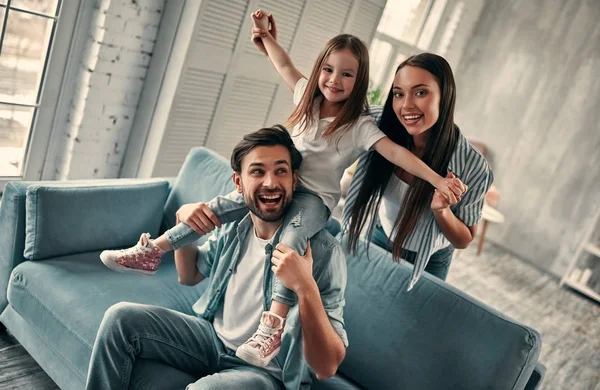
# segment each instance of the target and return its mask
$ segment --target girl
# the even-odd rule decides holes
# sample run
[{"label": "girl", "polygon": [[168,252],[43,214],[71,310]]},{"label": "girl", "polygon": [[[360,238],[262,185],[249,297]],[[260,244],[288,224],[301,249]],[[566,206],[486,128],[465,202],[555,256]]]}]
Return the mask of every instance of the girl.
[{"label": "girl", "polygon": [[[464,183],[456,178],[457,185],[464,189],[469,188],[467,196],[445,198],[432,188],[413,178],[409,172],[391,162],[377,152],[371,152],[361,157],[346,198],[344,213],[344,226],[349,227],[349,243],[353,251],[357,250],[359,237],[367,220],[370,219],[367,237],[376,244],[393,253],[395,259],[402,258],[414,264],[411,288],[424,270],[445,281],[455,247],[466,248],[476,233],[476,225],[480,218],[485,195],[493,180],[493,174],[486,160],[463,136],[453,120],[456,93],[452,71],[445,58],[429,53],[423,53],[409,58],[399,65],[384,108],[372,110],[378,112],[380,129],[397,143],[411,150],[438,173],[461,176]],[[422,117],[418,122],[411,119],[417,116]]]},{"label": "girl", "polygon": [[[263,48],[277,71],[292,90],[296,108],[288,119],[287,127],[295,138],[295,145],[305,158],[298,172],[299,187],[294,194],[292,205],[283,221],[280,241],[300,254],[305,254],[308,239],[324,227],[340,196],[340,180],[345,169],[355,161],[361,151],[375,149],[393,163],[403,167],[406,171],[428,181],[446,197],[462,195],[462,190],[455,185],[453,180],[446,180],[433,171],[406,149],[397,145],[382,133],[368,114],[366,97],[368,80],[368,54],[366,46],[356,37],[344,34],[331,39],[319,56],[308,80],[298,71],[287,54],[269,33],[269,18],[259,9],[252,16],[254,27],[262,32],[253,34],[253,40],[261,39],[259,46]],[[101,254],[102,261],[111,268],[123,272],[154,273],[165,251],[177,249],[198,239],[198,235],[190,226],[180,223],[152,242],[145,234],[135,247],[122,251],[106,251]],[[249,363],[265,367],[279,351],[282,327],[290,307],[295,304],[295,294],[276,279],[270,311],[263,314],[258,330],[249,340],[237,349],[236,355]],[[202,207],[199,220],[202,232],[207,233],[219,224],[241,219],[249,211],[238,193],[232,193],[225,197],[218,197]],[[258,199],[267,205],[278,199]],[[272,266],[276,277],[278,272],[277,266]]]}]

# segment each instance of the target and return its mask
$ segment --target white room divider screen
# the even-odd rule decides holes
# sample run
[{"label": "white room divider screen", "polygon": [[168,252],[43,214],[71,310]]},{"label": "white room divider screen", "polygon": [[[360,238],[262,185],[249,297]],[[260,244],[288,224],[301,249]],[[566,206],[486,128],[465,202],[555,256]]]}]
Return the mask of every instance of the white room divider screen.
[{"label": "white room divider screen", "polygon": [[[122,176],[175,176],[191,147],[205,145],[228,158],[233,147],[243,134],[260,128],[284,121],[292,110],[292,94],[279,78],[266,57],[256,49],[250,41],[251,22],[250,13],[259,8],[274,14],[277,22],[280,43],[288,51],[300,70],[306,75],[310,72],[313,62],[326,41],[339,33],[348,32],[357,35],[370,45],[386,1],[382,0],[343,0],[327,1],[305,0],[271,0],[255,1],[233,0],[203,0],[199,2],[186,1],[181,11],[167,61],[164,66],[156,93],[155,105],[150,104],[152,110],[151,119],[144,127],[140,122],[132,134],[127,157],[123,167]],[[161,55],[155,51],[154,56]]]}]

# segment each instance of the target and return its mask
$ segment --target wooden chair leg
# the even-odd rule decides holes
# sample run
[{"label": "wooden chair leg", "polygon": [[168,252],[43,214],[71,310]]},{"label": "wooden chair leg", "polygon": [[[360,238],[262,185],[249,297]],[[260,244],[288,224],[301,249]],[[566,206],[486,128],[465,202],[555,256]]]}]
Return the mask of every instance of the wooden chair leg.
[{"label": "wooden chair leg", "polygon": [[477,256],[479,256],[482,250],[483,245],[487,228],[488,226],[488,221],[486,220],[484,220],[483,227],[480,236],[478,244],[477,252]]}]

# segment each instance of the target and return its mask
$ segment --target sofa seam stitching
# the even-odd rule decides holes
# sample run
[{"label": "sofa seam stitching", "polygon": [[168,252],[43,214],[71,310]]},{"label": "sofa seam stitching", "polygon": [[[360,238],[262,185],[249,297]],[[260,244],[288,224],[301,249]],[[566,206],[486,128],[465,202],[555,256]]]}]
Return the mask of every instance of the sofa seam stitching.
[{"label": "sofa seam stitching", "polygon": [[[32,326],[35,332],[46,345],[52,348],[52,351],[56,353],[60,356],[66,361],[68,366],[78,375],[78,377],[84,381],[86,380],[86,375],[81,372],[68,357],[65,356],[61,351],[57,349],[55,345],[53,345],[45,338],[39,333],[37,328],[33,323]],[[20,316],[25,320],[25,318],[21,312],[13,305],[11,304],[12,309]]]},{"label": "sofa seam stitching", "polygon": [[[34,197],[35,205],[35,211],[33,214],[34,221],[35,223],[35,232],[38,232],[38,220],[37,216],[38,212],[38,203],[39,197],[38,197],[36,192],[32,192],[32,196]],[[37,250],[38,234],[33,234],[34,238],[34,241],[33,245],[31,258],[32,260],[36,259]],[[26,223],[26,228],[25,233],[27,236],[27,225]],[[26,208],[26,217],[27,215],[27,206]]]},{"label": "sofa seam stitching", "polygon": [[[527,354],[526,364],[523,365],[512,387],[514,389],[516,384],[520,381],[523,376],[524,369],[531,361],[530,357],[531,358],[533,347],[533,343],[531,344]],[[528,334],[531,338],[531,333],[532,332],[528,331]],[[535,371],[535,367],[534,365],[534,370],[532,371]]]},{"label": "sofa seam stitching", "polygon": [[[28,290],[25,286],[21,285],[23,287],[23,291],[30,296],[40,304],[57,322],[80,342],[91,351],[92,347],[87,344],[84,340],[73,331],[62,321],[38,298]],[[21,317],[25,318],[22,313],[17,310],[14,305],[11,305],[15,311],[21,315]],[[77,367],[73,367],[77,372],[81,373]],[[71,364],[73,364],[69,359],[65,357],[65,359]],[[62,353],[58,352],[61,356],[62,356]],[[85,380],[85,376],[81,378]],[[43,339],[43,337],[39,336]]]}]

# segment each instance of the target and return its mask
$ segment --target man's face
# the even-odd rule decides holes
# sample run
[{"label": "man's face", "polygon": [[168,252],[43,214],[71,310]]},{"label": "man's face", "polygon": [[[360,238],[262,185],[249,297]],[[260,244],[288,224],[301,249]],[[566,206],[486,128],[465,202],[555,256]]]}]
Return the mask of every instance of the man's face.
[{"label": "man's face", "polygon": [[292,172],[290,153],[286,147],[279,145],[275,146],[260,146],[253,149],[246,155],[242,161],[240,174],[234,172],[234,182],[239,193],[243,194],[245,202],[250,211],[260,219],[266,222],[276,222],[282,219],[291,201],[296,182],[296,174]]}]

